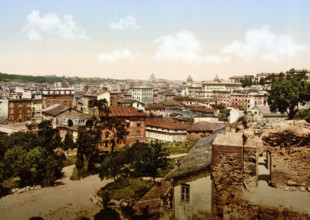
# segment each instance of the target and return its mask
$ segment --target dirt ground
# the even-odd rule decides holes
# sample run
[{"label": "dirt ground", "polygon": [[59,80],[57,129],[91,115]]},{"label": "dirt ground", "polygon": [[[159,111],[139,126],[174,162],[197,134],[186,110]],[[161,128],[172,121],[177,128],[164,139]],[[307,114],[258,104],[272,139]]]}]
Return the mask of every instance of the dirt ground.
[{"label": "dirt ground", "polygon": [[34,190],[15,195],[11,194],[0,199],[0,220],[17,220],[28,219],[33,216],[40,216],[47,220],[50,219],[56,220],[57,219],[71,220],[76,219],[80,219],[80,217],[85,217],[92,218],[96,213],[100,211],[101,206],[93,204],[90,199],[90,195],[94,195],[101,188],[113,180],[105,180],[101,181],[98,175],[90,176],[78,181],[71,181],[70,178],[74,165],[63,168],[64,177],[57,182],[58,186],[43,188],[39,190]]}]

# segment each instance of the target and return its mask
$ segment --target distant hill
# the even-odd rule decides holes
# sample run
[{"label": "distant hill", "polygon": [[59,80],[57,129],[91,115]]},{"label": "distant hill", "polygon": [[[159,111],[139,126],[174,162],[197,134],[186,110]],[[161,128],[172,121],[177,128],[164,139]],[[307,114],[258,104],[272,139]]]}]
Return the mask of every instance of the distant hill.
[{"label": "distant hill", "polygon": [[85,83],[94,83],[115,82],[119,81],[115,79],[111,79],[107,78],[107,79],[95,77],[96,78],[91,78],[71,77],[67,77],[47,76],[39,76],[23,75],[0,73],[0,82],[6,82],[15,81],[21,83],[49,83],[62,82],[66,82],[72,85],[72,84]]}]

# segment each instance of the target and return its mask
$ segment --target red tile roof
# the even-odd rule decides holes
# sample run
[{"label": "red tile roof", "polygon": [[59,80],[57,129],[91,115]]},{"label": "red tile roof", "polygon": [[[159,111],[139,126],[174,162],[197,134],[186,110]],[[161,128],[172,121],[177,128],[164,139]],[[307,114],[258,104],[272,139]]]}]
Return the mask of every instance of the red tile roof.
[{"label": "red tile roof", "polygon": [[149,214],[158,214],[160,213],[161,205],[161,200],[162,200],[161,196],[167,197],[171,190],[171,182],[164,180],[162,181],[161,181],[159,186],[156,185],[147,193],[135,204],[133,208],[137,211],[135,215],[141,215],[143,214],[141,210],[141,209],[147,207],[145,206],[149,206]]},{"label": "red tile roof", "polygon": [[197,107],[193,107],[195,108],[190,109],[195,112],[208,113],[213,113],[217,110],[211,108]]},{"label": "red tile roof", "polygon": [[152,105],[147,105],[145,106],[145,110],[154,110],[161,109],[165,109],[165,107],[163,105],[159,104],[156,104]]},{"label": "red tile roof", "polygon": [[147,118],[146,122],[146,126],[153,127],[169,129],[176,130],[186,130],[189,126],[189,124],[185,123],[176,123],[170,119],[168,118],[160,118],[162,119],[157,118],[157,120]]},{"label": "red tile roof", "polygon": [[141,112],[136,109],[136,108],[124,106],[112,106],[110,107],[109,108],[109,116],[114,117],[125,117],[134,116],[145,117],[147,116],[146,113]]}]

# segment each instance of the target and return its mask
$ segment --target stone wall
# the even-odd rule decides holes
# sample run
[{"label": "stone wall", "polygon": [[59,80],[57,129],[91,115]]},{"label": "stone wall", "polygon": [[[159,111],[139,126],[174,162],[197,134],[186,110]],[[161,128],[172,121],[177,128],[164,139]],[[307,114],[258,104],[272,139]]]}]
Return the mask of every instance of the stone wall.
[{"label": "stone wall", "polygon": [[[212,176],[212,219],[222,219],[224,214],[225,207],[232,203],[236,203],[236,201],[240,200],[242,195],[243,171],[243,147],[242,145],[243,141],[241,135],[236,135],[237,142],[242,144],[239,146],[236,145],[232,146],[228,146],[223,139],[223,145],[221,145],[215,140],[212,147],[212,160],[211,164]],[[223,136],[219,137],[222,139],[227,137]]]},{"label": "stone wall", "polygon": [[243,152],[244,161],[243,162],[244,166],[243,170],[243,174],[244,182],[246,183],[247,187],[255,187],[257,182],[257,151],[256,147],[253,147],[245,146]]}]

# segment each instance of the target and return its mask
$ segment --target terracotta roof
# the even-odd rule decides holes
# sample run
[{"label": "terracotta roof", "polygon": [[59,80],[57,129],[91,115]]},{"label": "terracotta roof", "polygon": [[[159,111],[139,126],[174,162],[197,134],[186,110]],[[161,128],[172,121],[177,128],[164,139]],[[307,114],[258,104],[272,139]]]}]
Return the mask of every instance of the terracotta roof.
[{"label": "terracotta roof", "polygon": [[194,124],[187,129],[189,131],[214,131],[219,130],[225,128],[225,125],[222,123],[218,123],[202,122],[198,122]]},{"label": "terracotta roof", "polygon": [[164,180],[160,182],[160,185],[156,185],[147,193],[135,204],[133,208],[138,212],[134,213],[137,215],[141,215],[143,214],[141,210],[141,209],[147,207],[145,206],[149,206],[149,214],[158,214],[160,213],[161,205],[161,196],[167,197],[171,190],[171,182]]},{"label": "terracotta roof", "polygon": [[139,103],[143,105],[145,104],[136,100],[130,99],[119,99],[118,102],[120,104],[131,104],[135,102]]},{"label": "terracotta roof", "polygon": [[217,110],[210,108],[199,107],[195,107],[190,109],[195,112],[208,113],[213,113]]},{"label": "terracotta roof", "polygon": [[70,108],[66,106],[61,104],[55,104],[53,105],[48,107],[42,110],[42,113],[47,114],[54,116],[56,116],[61,113],[67,110],[68,109]]},{"label": "terracotta roof", "polygon": [[120,104],[130,104],[134,101],[131,99],[119,99],[118,102]]},{"label": "terracotta roof", "polygon": [[163,105],[159,104],[155,104],[153,105],[145,105],[145,110],[152,110],[161,109],[165,109],[165,107]]},{"label": "terracotta roof", "polygon": [[147,116],[146,113],[141,112],[136,109],[136,108],[124,106],[112,106],[110,107],[109,108],[109,116],[114,117],[125,117],[134,116],[145,117]]},{"label": "terracotta roof", "polygon": [[163,101],[161,104],[165,106],[169,106],[167,107],[172,106],[178,106],[180,105],[176,102],[172,101]]},{"label": "terracotta roof", "polygon": [[162,120],[155,120],[147,118],[146,122],[146,126],[153,127],[169,129],[176,130],[186,130],[189,126],[189,124],[185,123],[176,123],[170,120],[167,119],[169,118],[162,118]]}]

